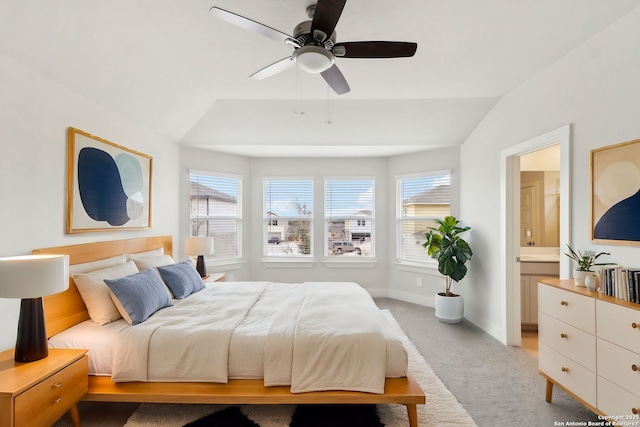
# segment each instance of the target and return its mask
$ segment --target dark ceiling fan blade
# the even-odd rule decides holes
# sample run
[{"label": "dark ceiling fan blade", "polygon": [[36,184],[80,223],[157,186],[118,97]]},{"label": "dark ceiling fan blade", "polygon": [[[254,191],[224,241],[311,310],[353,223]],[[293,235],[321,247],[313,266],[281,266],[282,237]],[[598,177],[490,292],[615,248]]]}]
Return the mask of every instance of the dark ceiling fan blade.
[{"label": "dark ceiling fan blade", "polygon": [[291,36],[253,20],[217,7],[212,7],[209,12],[214,16],[229,23],[250,31],[255,32],[270,38],[287,43],[291,43],[291,41],[296,41]]},{"label": "dark ceiling fan blade", "polygon": [[328,37],[330,37],[334,31],[347,0],[318,0],[311,26],[311,34],[313,35],[315,30],[320,30]]},{"label": "dark ceiling fan blade", "polygon": [[287,69],[295,65],[295,63],[292,57],[287,57],[272,64],[266,67],[251,75],[250,77],[256,80],[262,80],[266,78],[270,77]]},{"label": "dark ceiling fan blade", "polygon": [[335,64],[329,68],[321,73],[322,76],[329,86],[339,95],[345,94],[349,92],[350,88],[346,80],[343,75]]},{"label": "dark ceiling fan blade", "polygon": [[407,42],[377,41],[362,41],[360,42],[352,42],[338,43],[334,46],[333,51],[334,55],[338,57],[353,58],[385,58],[410,57],[414,55],[417,49],[417,43]]}]

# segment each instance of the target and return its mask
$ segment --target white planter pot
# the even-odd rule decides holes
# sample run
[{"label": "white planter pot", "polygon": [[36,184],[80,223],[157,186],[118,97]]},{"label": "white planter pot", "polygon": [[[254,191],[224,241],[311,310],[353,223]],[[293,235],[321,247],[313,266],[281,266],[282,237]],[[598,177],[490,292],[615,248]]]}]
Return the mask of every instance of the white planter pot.
[{"label": "white planter pot", "polygon": [[452,324],[458,323],[463,320],[464,308],[463,297],[459,295],[450,296],[448,297],[443,293],[438,293],[435,297],[435,316],[440,322]]},{"label": "white planter pot", "polygon": [[587,286],[585,284],[585,278],[590,275],[594,274],[594,272],[590,271],[581,271],[573,269],[573,276],[575,284],[575,286],[583,287]]}]

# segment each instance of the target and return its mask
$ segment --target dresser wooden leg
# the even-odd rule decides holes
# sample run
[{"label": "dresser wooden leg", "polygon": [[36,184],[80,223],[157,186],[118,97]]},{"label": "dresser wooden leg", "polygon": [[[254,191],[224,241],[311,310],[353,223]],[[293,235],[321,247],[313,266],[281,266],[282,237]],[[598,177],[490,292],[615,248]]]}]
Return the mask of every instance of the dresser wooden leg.
[{"label": "dresser wooden leg", "polygon": [[72,421],[73,427],[81,427],[79,413],[78,409],[77,404],[75,404],[69,409],[69,413]]},{"label": "dresser wooden leg", "polygon": [[418,423],[417,406],[416,404],[406,404],[409,422],[409,426],[412,427],[418,427]]},{"label": "dresser wooden leg", "polygon": [[553,386],[553,382],[547,379],[546,384],[546,399],[545,397],[546,402],[551,403],[552,401]]}]

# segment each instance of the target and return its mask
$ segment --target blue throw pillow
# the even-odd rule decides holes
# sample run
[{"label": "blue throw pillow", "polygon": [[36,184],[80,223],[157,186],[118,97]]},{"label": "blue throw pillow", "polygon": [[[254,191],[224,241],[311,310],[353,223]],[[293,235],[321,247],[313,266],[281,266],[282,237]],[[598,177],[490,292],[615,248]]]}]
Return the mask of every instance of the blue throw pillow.
[{"label": "blue throw pillow", "polygon": [[164,285],[158,276],[151,268],[143,272],[127,276],[117,279],[103,279],[115,297],[114,302],[125,319],[129,324],[134,325],[144,322],[150,316],[157,311],[163,308],[173,305]]},{"label": "blue throw pillow", "polygon": [[197,271],[189,261],[182,262],[170,265],[157,267],[159,273],[162,278],[173,294],[174,298],[178,299],[182,299],[204,288],[204,282]]}]

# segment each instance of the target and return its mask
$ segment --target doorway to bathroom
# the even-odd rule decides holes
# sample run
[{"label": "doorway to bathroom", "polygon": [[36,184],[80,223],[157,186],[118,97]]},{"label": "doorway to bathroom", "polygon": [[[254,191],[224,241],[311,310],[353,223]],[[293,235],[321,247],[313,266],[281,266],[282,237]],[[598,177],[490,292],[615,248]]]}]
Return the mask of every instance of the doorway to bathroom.
[{"label": "doorway to bathroom", "polygon": [[[533,290],[537,290],[537,267],[545,263],[547,255],[554,255],[557,262],[557,274],[562,278],[567,278],[569,263],[560,257],[560,248],[570,241],[570,178],[570,125],[563,127],[518,144],[502,151],[502,185],[503,251],[504,257],[502,261],[506,308],[506,344],[520,347],[522,340],[523,315],[537,316],[537,294]],[[552,153],[555,149],[559,152],[559,166],[557,171],[548,174],[527,165],[531,157]],[[521,213],[521,190],[524,190],[525,214]],[[552,220],[547,222],[547,212],[552,218],[557,209],[557,226]],[[522,271],[527,278],[528,285],[524,287]],[[526,265],[521,262],[522,258],[531,261]],[[544,271],[540,276],[549,276],[548,272]],[[541,264],[536,266],[528,265],[534,262]],[[523,300],[527,296],[528,306]],[[525,184],[525,188],[521,188],[521,184]]]},{"label": "doorway to bathroom", "polygon": [[521,347],[531,352],[537,348],[538,316],[538,281],[543,277],[559,277],[560,203],[560,145],[556,144],[521,155],[519,159],[520,167],[520,222],[519,227],[520,249],[519,257],[520,263],[521,329]]}]

